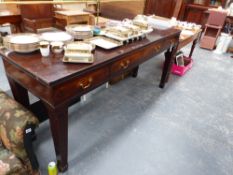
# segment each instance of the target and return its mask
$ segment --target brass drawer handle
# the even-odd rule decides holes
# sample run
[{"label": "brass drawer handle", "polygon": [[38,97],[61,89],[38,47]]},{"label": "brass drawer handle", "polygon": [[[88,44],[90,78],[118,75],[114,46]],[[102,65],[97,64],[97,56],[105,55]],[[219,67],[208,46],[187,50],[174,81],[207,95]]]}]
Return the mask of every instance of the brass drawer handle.
[{"label": "brass drawer handle", "polygon": [[120,65],[123,69],[127,69],[129,67],[130,61],[128,60],[125,62],[122,61]]},{"label": "brass drawer handle", "polygon": [[84,90],[90,87],[92,83],[93,79],[90,77],[87,82],[88,83],[82,82],[81,83],[80,81],[79,86]]},{"label": "brass drawer handle", "polygon": [[157,52],[162,48],[160,47],[162,46],[158,45],[156,46],[155,47],[155,51]]}]

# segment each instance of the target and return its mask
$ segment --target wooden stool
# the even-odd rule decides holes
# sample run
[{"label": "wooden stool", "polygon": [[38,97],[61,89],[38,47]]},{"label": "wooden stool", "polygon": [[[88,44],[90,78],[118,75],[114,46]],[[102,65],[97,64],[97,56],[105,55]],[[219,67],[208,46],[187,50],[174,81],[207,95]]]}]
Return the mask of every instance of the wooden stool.
[{"label": "wooden stool", "polygon": [[205,28],[202,39],[201,38],[200,47],[203,48],[213,50],[215,46],[217,39],[219,36],[223,27],[227,14],[227,13],[223,11],[211,10],[210,13],[207,23],[205,26]]},{"label": "wooden stool", "polygon": [[95,19],[94,21],[94,16],[87,12],[73,11],[57,11],[55,12],[56,26],[63,29],[65,28],[65,26],[72,24],[87,24],[94,25]]}]

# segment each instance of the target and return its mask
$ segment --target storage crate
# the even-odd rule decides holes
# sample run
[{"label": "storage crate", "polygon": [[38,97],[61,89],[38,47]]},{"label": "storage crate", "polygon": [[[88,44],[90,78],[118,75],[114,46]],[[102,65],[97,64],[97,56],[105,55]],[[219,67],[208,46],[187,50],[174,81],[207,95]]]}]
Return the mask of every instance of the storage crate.
[{"label": "storage crate", "polygon": [[177,75],[179,76],[183,76],[188,70],[192,68],[193,64],[193,62],[192,58],[186,57],[184,55],[184,66],[178,66],[178,65],[174,63],[172,67],[172,73]]}]

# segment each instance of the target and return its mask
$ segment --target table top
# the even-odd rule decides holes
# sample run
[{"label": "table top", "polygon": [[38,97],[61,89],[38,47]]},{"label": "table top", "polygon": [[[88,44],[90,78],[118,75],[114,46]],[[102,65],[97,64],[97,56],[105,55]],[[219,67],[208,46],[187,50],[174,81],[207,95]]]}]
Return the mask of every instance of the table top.
[{"label": "table top", "polygon": [[130,53],[136,49],[143,48],[153,43],[165,40],[167,38],[177,35],[179,35],[180,31],[176,29],[171,29],[165,30],[160,30],[154,31],[148,35],[144,40],[138,41],[110,50],[105,50],[100,48],[96,48],[94,55],[96,61],[92,64],[79,64],[63,63],[62,60],[63,55],[55,55],[51,54],[48,58],[43,58],[38,50],[35,52],[26,54],[22,54],[14,52],[10,52],[6,49],[0,49],[0,55],[2,55],[5,60],[16,66],[21,70],[29,74],[34,77],[42,83],[46,85],[51,86],[63,81],[77,76],[88,71],[90,71],[102,65],[107,64],[117,59]]},{"label": "table top", "polygon": [[[185,32],[181,32],[180,38],[180,42],[185,42],[183,41],[190,40],[191,38],[195,38],[201,33],[202,29],[195,29],[197,30],[193,29],[187,29],[175,27],[175,28],[183,31]],[[159,20],[166,21],[170,21],[171,19],[165,17],[155,16],[154,17],[154,18]],[[191,32],[194,34],[187,35],[186,36],[185,31]]]}]

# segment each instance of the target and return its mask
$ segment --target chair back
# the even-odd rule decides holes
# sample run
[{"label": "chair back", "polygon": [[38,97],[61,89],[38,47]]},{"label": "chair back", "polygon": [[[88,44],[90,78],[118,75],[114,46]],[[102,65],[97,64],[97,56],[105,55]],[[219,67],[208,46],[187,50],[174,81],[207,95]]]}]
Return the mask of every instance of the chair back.
[{"label": "chair back", "polygon": [[222,11],[212,10],[210,10],[209,19],[208,17],[207,24],[212,25],[219,26],[223,26],[225,22],[226,16],[227,18],[227,13]]}]

